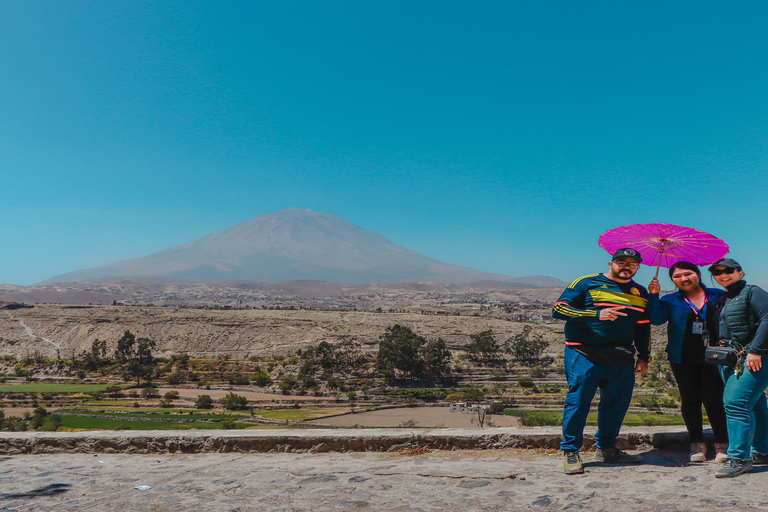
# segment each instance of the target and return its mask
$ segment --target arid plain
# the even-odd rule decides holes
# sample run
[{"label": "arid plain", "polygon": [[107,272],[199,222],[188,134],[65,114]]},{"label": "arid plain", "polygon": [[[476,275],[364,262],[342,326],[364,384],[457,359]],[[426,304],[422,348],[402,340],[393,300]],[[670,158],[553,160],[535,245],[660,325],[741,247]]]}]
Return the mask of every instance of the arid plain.
[{"label": "arid plain", "polygon": [[[428,339],[442,337],[452,350],[467,344],[470,335],[491,328],[500,341],[520,332],[525,324],[532,324],[545,339],[555,342],[562,331],[562,324],[549,322],[550,307],[561,291],[557,289],[526,289],[486,284],[471,286],[436,285],[431,283],[410,283],[404,286],[390,285],[343,286],[312,282],[293,288],[251,289],[249,294],[237,286],[129,283],[121,282],[87,286],[74,284],[31,287],[6,287],[0,299],[8,301],[0,313],[0,355],[26,356],[35,350],[49,357],[62,357],[89,350],[94,340],[116,341],[126,330],[155,341],[157,355],[186,353],[193,357],[212,357],[227,355],[238,358],[259,357],[286,354],[325,341],[332,343],[344,337],[353,337],[366,348],[373,348],[386,328],[395,324],[406,325]],[[33,307],[8,309],[11,300]],[[88,292],[91,303],[76,303]]]}]

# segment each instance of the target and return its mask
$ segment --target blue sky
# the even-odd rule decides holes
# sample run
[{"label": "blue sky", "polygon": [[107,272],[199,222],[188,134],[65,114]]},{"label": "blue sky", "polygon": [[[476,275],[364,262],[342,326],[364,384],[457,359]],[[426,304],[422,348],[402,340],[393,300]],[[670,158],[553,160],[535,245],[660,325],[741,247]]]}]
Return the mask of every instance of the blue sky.
[{"label": "blue sky", "polygon": [[[0,3],[0,70],[0,170],[2,174],[0,284],[31,284],[61,273],[152,253],[279,209],[297,207],[333,213],[411,249],[448,262],[512,276],[544,274],[567,280],[607,268],[607,254],[597,246],[598,235],[615,226],[643,222],[670,222],[709,231],[726,240],[752,282],[768,284],[766,171],[768,167],[768,2],[725,2],[413,1],[95,1],[8,1]],[[646,284],[653,272],[643,268],[637,279]]]}]

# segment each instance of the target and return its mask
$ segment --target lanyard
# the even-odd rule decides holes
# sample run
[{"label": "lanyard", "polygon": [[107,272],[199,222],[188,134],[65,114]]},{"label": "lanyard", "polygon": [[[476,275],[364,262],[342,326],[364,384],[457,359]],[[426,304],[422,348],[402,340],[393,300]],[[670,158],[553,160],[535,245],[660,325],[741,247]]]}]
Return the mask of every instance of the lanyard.
[{"label": "lanyard", "polygon": [[707,302],[709,302],[705,296],[705,301],[700,311],[686,296],[684,299],[695,313],[699,319],[704,320],[706,317]]}]

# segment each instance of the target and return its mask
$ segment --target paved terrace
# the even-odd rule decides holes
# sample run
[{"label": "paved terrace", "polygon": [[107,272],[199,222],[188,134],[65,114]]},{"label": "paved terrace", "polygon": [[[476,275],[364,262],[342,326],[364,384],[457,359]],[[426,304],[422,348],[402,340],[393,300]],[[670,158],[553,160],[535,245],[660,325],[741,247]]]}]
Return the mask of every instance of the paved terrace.
[{"label": "paved terrace", "polygon": [[643,464],[627,465],[586,464],[585,475],[563,475],[561,458],[556,451],[559,428],[517,428],[475,429],[373,429],[168,432],[170,431],[51,433],[0,433],[0,510],[35,511],[97,510],[206,511],[305,511],[350,510],[390,511],[475,510],[594,510],[627,511],[710,510],[768,511],[768,467],[758,466],[754,472],[735,479],[714,479],[719,466],[713,463],[689,464],[684,450],[686,433],[662,427],[628,428],[623,431],[620,446],[645,456]]}]

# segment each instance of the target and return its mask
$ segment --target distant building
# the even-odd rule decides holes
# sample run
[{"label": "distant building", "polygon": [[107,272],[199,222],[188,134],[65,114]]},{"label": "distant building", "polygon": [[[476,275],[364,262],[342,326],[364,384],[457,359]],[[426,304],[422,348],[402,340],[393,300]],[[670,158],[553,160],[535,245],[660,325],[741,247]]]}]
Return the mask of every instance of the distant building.
[{"label": "distant building", "polygon": [[476,414],[479,410],[483,410],[487,411],[490,410],[490,405],[477,403],[473,404],[469,403],[451,403],[449,411],[452,412],[467,414]]}]

